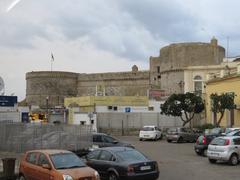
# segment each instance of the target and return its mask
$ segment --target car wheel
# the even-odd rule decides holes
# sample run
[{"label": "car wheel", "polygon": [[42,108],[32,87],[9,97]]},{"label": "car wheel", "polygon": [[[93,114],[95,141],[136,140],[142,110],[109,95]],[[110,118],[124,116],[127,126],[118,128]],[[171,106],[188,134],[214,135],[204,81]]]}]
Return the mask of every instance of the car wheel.
[{"label": "car wheel", "polygon": [[202,152],[199,152],[195,151],[197,155],[201,156],[202,154]]},{"label": "car wheel", "polygon": [[25,177],[22,175],[20,175],[19,180],[25,180]]},{"label": "car wheel", "polygon": [[183,142],[183,138],[182,137],[178,137],[180,138],[177,140],[177,143],[182,143]]},{"label": "car wheel", "polygon": [[114,173],[113,172],[109,174],[109,180],[118,180],[118,176]]},{"label": "car wheel", "polygon": [[172,141],[173,140],[169,140],[168,138],[167,142],[171,143]]},{"label": "car wheel", "polygon": [[161,134],[159,139],[161,140],[163,137],[163,135]]},{"label": "car wheel", "polygon": [[157,141],[158,140],[158,136],[156,135],[154,140]]},{"label": "car wheel", "polygon": [[202,153],[203,156],[206,157],[207,157],[207,149],[204,149]]},{"label": "car wheel", "polygon": [[229,160],[229,164],[234,166],[238,164],[238,156],[236,154],[232,154]]},{"label": "car wheel", "polygon": [[218,161],[217,160],[213,159],[208,159],[210,163],[214,164]]}]

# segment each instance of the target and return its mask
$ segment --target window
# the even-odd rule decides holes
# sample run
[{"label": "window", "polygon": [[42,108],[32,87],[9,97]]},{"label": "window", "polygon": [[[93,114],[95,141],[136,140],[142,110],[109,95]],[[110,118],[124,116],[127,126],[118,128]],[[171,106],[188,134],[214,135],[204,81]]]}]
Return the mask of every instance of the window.
[{"label": "window", "polygon": [[133,161],[143,161],[143,162],[147,160],[145,156],[139,152],[135,150],[125,150],[127,151],[123,151],[117,152],[118,157],[124,161],[130,161],[128,162]]},{"label": "window", "polygon": [[107,143],[112,143],[117,140],[115,140],[115,139],[109,136],[103,136],[103,141]]},{"label": "window", "polygon": [[149,112],[150,111],[154,111],[154,107],[148,107]]},{"label": "window", "polygon": [[58,153],[60,154],[56,154],[50,155],[51,161],[52,159],[53,164],[56,169],[67,169],[71,168],[84,167],[86,166],[84,162],[76,155],[73,153]]},{"label": "window", "polygon": [[107,161],[111,161],[112,159],[112,154],[110,152],[106,151],[102,151],[100,155],[99,160]]},{"label": "window", "polygon": [[113,108],[114,111],[117,111],[118,109],[117,105],[116,107],[115,105]]},{"label": "window", "polygon": [[160,73],[160,66],[157,66],[157,72]]},{"label": "window", "polygon": [[93,142],[102,142],[102,136],[100,135],[93,135]]},{"label": "window", "polygon": [[198,75],[195,76],[193,82],[194,80],[194,91],[197,93],[202,93],[202,89],[203,83],[202,77]]},{"label": "window", "polygon": [[37,162],[37,153],[29,153],[27,156],[26,161],[32,164],[36,164]]},{"label": "window", "polygon": [[234,144],[236,145],[240,145],[240,138],[235,138],[237,139],[233,139]]},{"label": "window", "polygon": [[44,164],[49,164],[49,162],[47,158],[44,154],[40,154],[38,161],[38,165],[42,166]]},{"label": "window", "polygon": [[87,159],[89,159],[92,160],[90,159],[97,160],[101,151],[99,150],[95,150],[97,151],[94,151],[90,153],[87,155]]}]

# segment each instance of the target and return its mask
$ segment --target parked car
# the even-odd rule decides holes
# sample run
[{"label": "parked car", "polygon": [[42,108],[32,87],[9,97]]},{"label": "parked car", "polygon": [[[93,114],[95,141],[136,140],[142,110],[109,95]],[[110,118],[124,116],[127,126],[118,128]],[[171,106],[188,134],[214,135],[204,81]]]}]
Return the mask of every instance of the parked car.
[{"label": "parked car", "polygon": [[233,131],[226,134],[226,136],[240,136],[240,129],[235,129],[237,130],[233,130]]},{"label": "parked car", "polygon": [[134,148],[134,146],[128,143],[124,142],[121,141],[106,134],[102,133],[94,133],[93,136],[93,148],[100,148],[105,147],[120,146]]},{"label": "parked car", "polygon": [[207,155],[210,163],[215,163],[219,160],[228,162],[231,165],[237,165],[240,159],[240,136],[231,136],[227,137],[218,137],[214,139],[213,140],[208,147]]},{"label": "parked car", "polygon": [[159,176],[159,171],[157,162],[149,159],[144,155],[138,151],[134,149],[125,147],[110,147],[104,148],[94,150],[94,151],[89,153],[86,157],[87,164],[99,172],[101,178],[106,178],[110,180],[156,180]]},{"label": "parked car", "polygon": [[78,156],[73,153],[69,151],[63,150],[35,150],[26,152],[20,163],[19,174],[19,180],[45,180],[50,179],[65,180],[84,179],[101,180],[97,171],[87,166]]},{"label": "parked car", "polygon": [[240,128],[226,128],[224,133],[222,133],[223,136],[228,135],[230,133],[235,132],[240,130]]},{"label": "parked car", "polygon": [[139,135],[139,139],[140,141],[148,139],[155,140],[161,139],[162,137],[162,133],[160,129],[158,127],[154,126],[144,126],[142,130],[140,130]]},{"label": "parked car", "polygon": [[179,143],[182,142],[195,142],[199,135],[198,133],[193,132],[190,128],[178,127],[176,128],[171,128],[167,130],[167,134],[166,137],[168,142],[170,142],[175,141]]},{"label": "parked car", "polygon": [[210,130],[205,132],[203,135],[199,136],[194,146],[194,149],[197,155],[207,156],[207,152],[208,146],[213,139],[217,137],[222,136],[222,132],[223,134],[225,130],[224,128],[214,128]]}]

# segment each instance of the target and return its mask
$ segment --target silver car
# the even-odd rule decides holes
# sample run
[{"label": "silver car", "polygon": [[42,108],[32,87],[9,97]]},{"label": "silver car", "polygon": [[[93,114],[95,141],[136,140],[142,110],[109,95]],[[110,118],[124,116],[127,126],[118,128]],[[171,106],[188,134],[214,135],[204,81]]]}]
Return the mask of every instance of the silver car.
[{"label": "silver car", "polygon": [[240,159],[240,136],[231,136],[227,137],[218,137],[212,140],[212,141],[208,147],[207,155],[210,163],[215,163],[219,160],[228,162],[231,165],[237,165]]}]

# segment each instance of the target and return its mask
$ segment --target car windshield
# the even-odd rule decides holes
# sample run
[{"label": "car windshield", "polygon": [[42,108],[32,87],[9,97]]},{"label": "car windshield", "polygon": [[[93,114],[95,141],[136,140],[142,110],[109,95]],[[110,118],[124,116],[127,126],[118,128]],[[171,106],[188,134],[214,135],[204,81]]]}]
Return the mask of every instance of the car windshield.
[{"label": "car windshield", "polygon": [[147,159],[144,155],[139,152],[135,150],[125,150],[127,151],[123,151],[117,152],[117,156],[124,161],[129,161],[127,162],[134,161],[146,161]]},{"label": "car windshield", "polygon": [[226,133],[226,136],[233,136],[238,132],[240,131],[238,130],[233,130],[228,133]]},{"label": "car windshield", "polygon": [[154,128],[152,127],[143,127],[143,131],[154,131]]},{"label": "car windshield", "polygon": [[87,166],[85,164],[79,157],[72,153],[58,153],[60,154],[55,154],[50,156],[51,159],[56,170],[57,169],[65,169],[76,168],[83,167]]},{"label": "car windshield", "polygon": [[211,145],[223,146],[227,140],[228,139],[219,138],[215,138],[211,143]]}]

